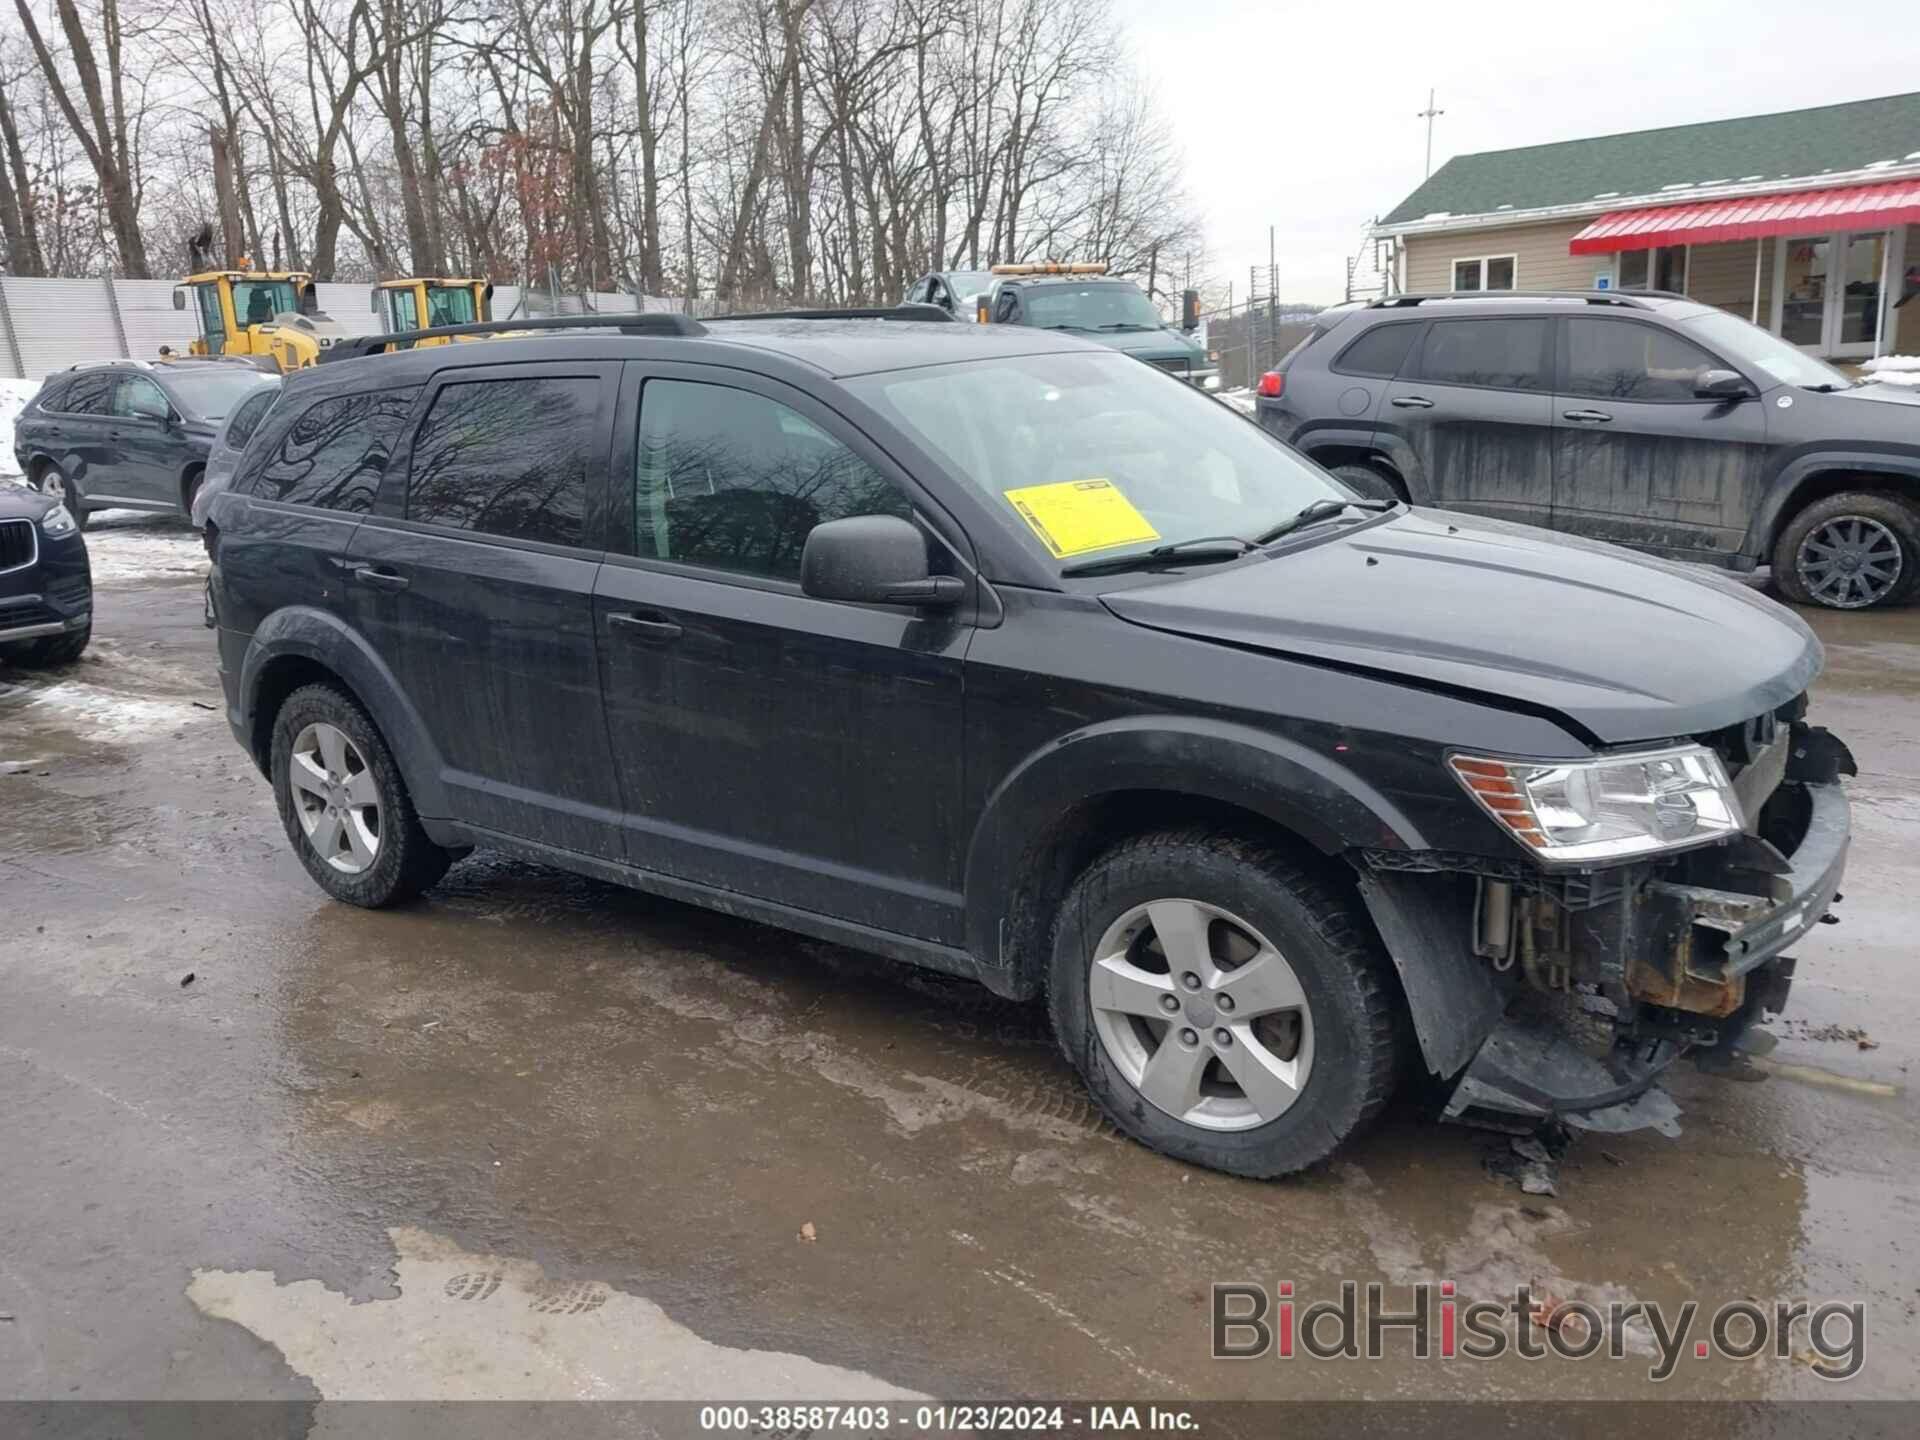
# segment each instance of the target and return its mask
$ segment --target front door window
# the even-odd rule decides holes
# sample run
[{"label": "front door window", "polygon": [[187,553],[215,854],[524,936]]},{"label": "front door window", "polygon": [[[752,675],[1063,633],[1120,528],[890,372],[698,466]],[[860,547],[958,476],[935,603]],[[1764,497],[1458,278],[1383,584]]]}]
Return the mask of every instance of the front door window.
[{"label": "front door window", "polygon": [[1866,357],[1883,351],[1887,338],[1885,277],[1898,271],[1901,261],[1900,233],[1878,231],[1784,238],[1777,243],[1774,329],[1787,341],[1819,354],[1838,357]]}]

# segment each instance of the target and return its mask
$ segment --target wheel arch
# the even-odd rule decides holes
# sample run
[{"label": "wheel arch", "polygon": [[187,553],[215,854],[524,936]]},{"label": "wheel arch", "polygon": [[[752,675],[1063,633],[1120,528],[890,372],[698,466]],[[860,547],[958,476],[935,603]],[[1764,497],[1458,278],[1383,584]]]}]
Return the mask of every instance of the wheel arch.
[{"label": "wheel arch", "polygon": [[447,815],[441,758],[416,710],[385,663],[360,636],[335,615],[309,607],[289,607],[269,615],[255,631],[242,662],[239,685],[241,724],[250,752],[263,773],[269,773],[273,726],[281,704],[296,690],[308,684],[326,683],[338,686],[366,710],[393,755],[420,816],[437,818]]},{"label": "wheel arch", "polygon": [[204,477],[207,466],[206,458],[202,457],[191,460],[181,467],[177,480],[176,492],[183,511],[191,511],[191,487],[196,476]]},{"label": "wheel arch", "polygon": [[1744,552],[1765,563],[1788,525],[1805,507],[1831,496],[1853,490],[1887,493],[1909,499],[1920,499],[1920,458],[1869,452],[1829,452],[1798,459],[1783,472],[1770,489],[1750,527]]},{"label": "wheel arch", "polygon": [[1425,847],[1412,822],[1391,802],[1329,758],[1249,727],[1171,716],[1105,722],[1049,745],[1015,768],[990,797],[969,847],[965,882],[967,945],[992,988],[1015,997],[1035,994],[1045,969],[1053,914],[1074,879],[1099,852],[1132,835],[1196,821],[1224,826],[1285,850],[1301,863],[1352,885],[1352,871],[1336,857],[1353,846]]}]

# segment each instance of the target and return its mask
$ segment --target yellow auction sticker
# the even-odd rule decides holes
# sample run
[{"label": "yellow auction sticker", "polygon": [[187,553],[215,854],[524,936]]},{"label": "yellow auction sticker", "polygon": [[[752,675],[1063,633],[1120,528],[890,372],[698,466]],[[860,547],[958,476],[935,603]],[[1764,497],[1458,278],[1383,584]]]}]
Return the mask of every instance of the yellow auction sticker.
[{"label": "yellow auction sticker", "polygon": [[1119,489],[1101,477],[1006,490],[1003,494],[1057,560],[1091,551],[1160,539],[1160,535]]}]

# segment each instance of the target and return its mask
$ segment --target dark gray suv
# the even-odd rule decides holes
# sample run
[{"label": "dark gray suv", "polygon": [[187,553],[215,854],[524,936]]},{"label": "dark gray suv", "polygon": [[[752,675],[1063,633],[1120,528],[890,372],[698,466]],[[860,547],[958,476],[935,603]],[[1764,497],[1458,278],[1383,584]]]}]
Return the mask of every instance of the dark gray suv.
[{"label": "dark gray suv", "polygon": [[181,360],[170,362],[117,361],[79,367],[50,376],[16,420],[14,457],[32,487],[61,500],[83,530],[90,511],[115,508],[188,514],[204,474],[214,437],[229,413],[251,394],[278,379],[249,365],[212,360]]},{"label": "dark gray suv", "polygon": [[1549,527],[1666,556],[1746,570],[1771,562],[1776,585],[1791,601],[1851,609],[1899,602],[1920,585],[1920,392],[1855,380],[1728,312],[1662,293],[1514,293],[1401,296],[1325,312],[1310,335],[1260,382],[1256,413],[1263,426],[1364,492]]}]

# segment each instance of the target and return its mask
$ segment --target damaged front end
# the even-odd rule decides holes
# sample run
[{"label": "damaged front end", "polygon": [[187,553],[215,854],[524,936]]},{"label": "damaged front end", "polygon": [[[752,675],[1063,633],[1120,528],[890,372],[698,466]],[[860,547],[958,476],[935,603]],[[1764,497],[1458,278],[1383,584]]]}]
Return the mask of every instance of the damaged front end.
[{"label": "damaged front end", "polygon": [[1816,924],[1834,918],[1851,826],[1840,776],[1857,773],[1845,745],[1805,720],[1805,696],[1773,712],[1696,740],[1717,755],[1738,801],[1745,829],[1698,848],[1611,865],[1565,868],[1466,854],[1377,850],[1362,855],[1361,889],[1401,976],[1424,1059],[1435,1076],[1453,1081],[1445,1117],[1520,1131],[1550,1120],[1601,1131],[1656,1127],[1676,1134],[1677,1107],[1654,1083],[1668,1065],[1689,1051],[1704,1065],[1726,1065],[1754,1021],[1784,1007],[1795,963],[1785,952]]}]

